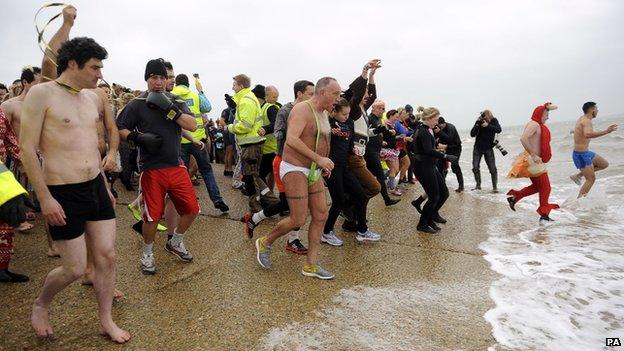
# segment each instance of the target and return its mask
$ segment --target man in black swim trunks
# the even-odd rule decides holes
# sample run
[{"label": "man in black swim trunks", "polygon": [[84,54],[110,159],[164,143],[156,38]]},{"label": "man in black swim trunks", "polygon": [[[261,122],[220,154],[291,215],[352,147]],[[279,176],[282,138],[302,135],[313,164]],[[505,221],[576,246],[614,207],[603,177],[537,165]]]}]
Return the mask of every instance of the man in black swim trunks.
[{"label": "man in black swim trunks", "polygon": [[[74,281],[83,276],[87,263],[87,246],[93,256],[94,268],[94,285],[99,307],[100,333],[108,336],[117,343],[124,343],[130,339],[130,334],[120,328],[113,322],[111,314],[113,294],[115,286],[115,215],[112,196],[106,186],[100,167],[101,161],[97,140],[98,106],[100,99],[92,90],[101,78],[102,60],[107,57],[107,51],[92,39],[82,37],[65,42],[58,52],[57,58],[59,77],[54,81],[40,84],[33,87],[25,99],[22,118],[27,128],[22,128],[21,138],[22,162],[40,200],[43,215],[50,228],[50,235],[57,245],[63,264],[51,271],[47,276],[43,287],[33,306],[31,322],[36,334],[42,337],[52,336],[53,331],[48,318],[48,310],[54,296]],[[41,152],[45,167],[41,165],[37,156],[37,149]]]}]

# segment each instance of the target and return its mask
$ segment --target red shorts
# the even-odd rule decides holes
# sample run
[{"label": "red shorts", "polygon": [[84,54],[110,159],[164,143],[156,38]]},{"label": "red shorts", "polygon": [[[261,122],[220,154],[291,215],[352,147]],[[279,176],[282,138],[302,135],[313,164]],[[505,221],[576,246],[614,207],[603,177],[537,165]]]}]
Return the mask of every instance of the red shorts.
[{"label": "red shorts", "polygon": [[200,209],[196,194],[185,166],[178,166],[159,169],[148,170],[141,173],[140,180],[140,192],[142,196],[141,208],[143,213],[143,218],[145,222],[159,221],[163,216],[165,204],[165,195],[168,194],[179,215],[192,214],[198,214]]},{"label": "red shorts", "polygon": [[284,185],[280,176],[280,165],[282,160],[282,156],[280,155],[276,155],[273,160],[272,167],[273,165],[273,172],[275,184],[277,187],[279,192],[281,193],[285,193],[285,189]]}]

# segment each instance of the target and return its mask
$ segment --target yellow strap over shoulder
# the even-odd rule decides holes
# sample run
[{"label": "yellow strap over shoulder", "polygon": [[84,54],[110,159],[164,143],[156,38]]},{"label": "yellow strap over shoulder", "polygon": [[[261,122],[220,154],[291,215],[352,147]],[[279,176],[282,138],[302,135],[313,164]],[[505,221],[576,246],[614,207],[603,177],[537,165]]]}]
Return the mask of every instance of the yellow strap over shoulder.
[{"label": "yellow strap over shoulder", "polygon": [[0,206],[6,202],[15,197],[23,194],[27,194],[27,192],[19,183],[15,178],[13,174],[4,164],[0,162]]}]

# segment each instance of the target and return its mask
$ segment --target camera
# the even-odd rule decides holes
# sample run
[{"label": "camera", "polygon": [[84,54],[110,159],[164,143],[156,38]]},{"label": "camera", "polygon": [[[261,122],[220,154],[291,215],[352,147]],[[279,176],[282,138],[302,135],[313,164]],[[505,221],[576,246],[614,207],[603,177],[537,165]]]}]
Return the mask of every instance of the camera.
[{"label": "camera", "polygon": [[500,151],[503,156],[505,156],[509,153],[508,152],[500,143],[498,139],[495,139],[494,142],[494,147]]}]

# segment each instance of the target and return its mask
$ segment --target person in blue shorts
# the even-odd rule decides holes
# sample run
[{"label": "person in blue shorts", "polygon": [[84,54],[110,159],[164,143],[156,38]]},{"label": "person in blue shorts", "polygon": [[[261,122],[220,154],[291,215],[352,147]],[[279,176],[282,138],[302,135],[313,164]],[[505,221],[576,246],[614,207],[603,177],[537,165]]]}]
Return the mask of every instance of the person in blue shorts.
[{"label": "person in blue shorts", "polygon": [[613,124],[603,131],[593,131],[593,121],[597,116],[598,112],[598,108],[595,102],[586,102],[582,107],[584,115],[579,118],[575,126],[574,133],[574,150],[572,154],[573,161],[576,167],[580,172],[569,177],[577,184],[581,186],[581,178],[585,177],[585,181],[580,188],[578,197],[585,197],[595,182],[595,172],[606,169],[609,164],[607,160],[594,152],[589,150],[590,139],[600,137],[611,133],[617,130],[618,124]]}]

